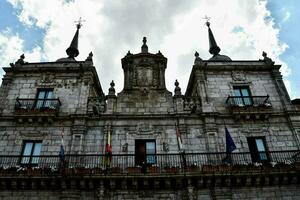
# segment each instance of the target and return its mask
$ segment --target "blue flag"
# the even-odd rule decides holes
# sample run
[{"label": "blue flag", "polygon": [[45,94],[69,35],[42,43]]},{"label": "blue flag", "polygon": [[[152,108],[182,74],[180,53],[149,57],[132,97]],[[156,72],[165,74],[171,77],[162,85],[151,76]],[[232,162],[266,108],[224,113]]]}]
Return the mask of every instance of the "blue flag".
[{"label": "blue flag", "polygon": [[63,137],[62,135],[61,144],[61,145],[59,153],[59,157],[62,159],[64,159],[64,152],[65,154],[64,148],[64,144]]},{"label": "blue flag", "polygon": [[233,140],[226,126],[225,125],[226,140],[226,153],[232,153],[232,151],[236,149],[236,145],[235,145]]},{"label": "blue flag", "polygon": [[64,157],[64,149],[63,145],[61,145],[59,153],[59,156],[62,160]]}]

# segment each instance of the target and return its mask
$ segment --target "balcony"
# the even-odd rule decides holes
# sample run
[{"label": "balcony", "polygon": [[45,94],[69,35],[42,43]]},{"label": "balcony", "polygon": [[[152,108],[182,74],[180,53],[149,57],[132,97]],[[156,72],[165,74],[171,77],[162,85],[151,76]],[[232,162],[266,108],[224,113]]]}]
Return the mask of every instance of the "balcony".
[{"label": "balcony", "polygon": [[5,173],[12,175],[16,175],[30,169],[30,173],[33,173],[32,170],[36,170],[38,175],[46,175],[41,172],[54,172],[47,175],[62,173],[72,175],[92,174],[97,175],[119,175],[123,176],[132,175],[148,175],[192,173],[208,174],[212,173],[243,172],[258,172],[288,170],[294,170],[296,161],[300,161],[299,151],[274,151],[270,152],[262,152],[268,154],[269,159],[268,162],[258,163],[252,161],[250,153],[233,153],[229,155],[225,153],[195,153],[173,154],[148,154],[146,159],[151,161],[151,164],[147,164],[140,166],[135,164],[135,154],[116,154],[109,157],[103,154],[83,155],[66,155],[62,158],[58,156],[45,155],[41,156],[22,156],[18,155],[12,156],[4,155],[0,155],[0,164],[1,174]]},{"label": "balcony", "polygon": [[246,187],[266,185],[286,185],[299,183],[300,161],[299,151],[275,151],[271,152],[262,152],[268,154],[269,159],[268,162],[259,163],[251,162],[251,153],[233,153],[229,156],[224,153],[196,153],[174,154],[153,154],[147,156],[152,164],[146,164],[142,166],[135,165],[135,155],[132,154],[128,155],[123,154],[108,156],[102,154],[96,155],[66,155],[62,158],[58,156],[46,155],[40,156],[0,155],[0,188],[6,190],[34,189],[39,190],[61,190],[61,188],[72,189],[87,189],[91,190],[103,187],[108,190],[115,189],[150,189],[151,191],[165,189],[177,189],[187,188],[189,184],[196,188],[227,187]]},{"label": "balcony", "polygon": [[53,117],[57,115],[60,107],[61,105],[59,98],[55,99],[33,99],[17,98],[15,104],[15,116],[17,116],[19,122],[23,122],[24,120],[25,119],[32,123],[33,119],[37,117],[39,121],[43,119],[44,118],[48,118],[50,121],[52,117]]},{"label": "balcony", "polygon": [[269,100],[269,96],[268,95],[266,96],[251,96],[247,97],[237,96],[228,96],[226,103],[228,106],[233,115],[235,115],[236,118],[241,119],[239,118],[244,117],[247,119],[263,119],[268,118],[271,112],[272,106],[272,105]]}]

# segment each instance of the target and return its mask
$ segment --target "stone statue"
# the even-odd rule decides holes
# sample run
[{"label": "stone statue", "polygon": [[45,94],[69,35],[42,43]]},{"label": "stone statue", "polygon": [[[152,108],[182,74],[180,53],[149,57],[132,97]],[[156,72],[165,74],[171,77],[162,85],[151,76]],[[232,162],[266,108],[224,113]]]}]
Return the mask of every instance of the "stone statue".
[{"label": "stone statue", "polygon": [[25,56],[23,53],[18,60],[17,60],[15,64],[21,64],[28,63],[24,61],[25,57]]},{"label": "stone statue", "polygon": [[264,50],[262,53],[263,59],[260,59],[260,61],[263,61],[267,64],[274,65],[275,62],[271,59],[272,58],[267,57],[267,54]]}]

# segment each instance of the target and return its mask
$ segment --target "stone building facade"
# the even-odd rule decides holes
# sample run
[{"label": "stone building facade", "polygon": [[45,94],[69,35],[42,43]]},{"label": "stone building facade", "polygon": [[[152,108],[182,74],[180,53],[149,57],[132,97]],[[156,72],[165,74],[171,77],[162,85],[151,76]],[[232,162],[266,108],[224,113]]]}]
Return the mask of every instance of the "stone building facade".
[{"label": "stone building facade", "polygon": [[[79,53],[77,45],[80,23],[70,46],[67,50],[68,57],[59,59],[55,62],[27,63],[23,54],[16,63],[4,68],[5,73],[0,90],[0,199],[169,199],[300,199],[299,182],[300,113],[296,105],[291,102],[279,71],[280,67],[263,53],[263,60],[233,61],[227,56],[219,54],[220,50],[208,24],[211,59],[202,61],[197,51],[186,91],[184,95],[176,79],[174,94],[167,90],[165,83],[165,71],[167,67],[167,60],[159,50],[156,54],[148,52],[147,41],[144,37],[141,53],[133,54],[128,52],[122,60],[122,66],[124,73],[124,88],[120,93],[116,94],[112,80],[107,96],[103,91],[90,53],[85,61],[76,61],[75,58]],[[229,151],[228,146],[236,146]]]}]

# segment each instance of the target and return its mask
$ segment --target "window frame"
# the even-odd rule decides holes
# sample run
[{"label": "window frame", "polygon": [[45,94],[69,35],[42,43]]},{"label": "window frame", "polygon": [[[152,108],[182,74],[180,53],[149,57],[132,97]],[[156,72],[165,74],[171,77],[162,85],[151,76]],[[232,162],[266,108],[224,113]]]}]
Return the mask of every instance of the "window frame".
[{"label": "window frame", "polygon": [[[136,139],[135,142],[135,165],[137,166],[141,166],[143,165],[143,161],[147,166],[151,166],[156,164],[157,163],[156,152],[156,140],[154,139]],[[147,153],[147,143],[154,143],[154,153],[148,154]],[[142,143],[144,145],[144,149],[145,153],[144,155],[140,153],[138,153],[139,147]],[[148,162],[148,159],[153,159],[153,162]]]},{"label": "window frame", "polygon": [[[35,156],[40,156],[41,154],[42,144],[42,140],[24,140],[23,143],[20,159],[19,163],[20,163],[21,166],[37,166],[39,161],[39,157],[36,158]],[[26,144],[28,144],[31,143],[33,144],[31,148],[30,155],[24,155],[26,147]],[[39,155],[33,155],[35,150],[36,144],[40,144],[41,146],[40,150],[39,151]],[[35,158],[34,162],[32,162],[34,158]],[[23,162],[25,158],[26,162]],[[35,161],[36,160],[38,161]]]},{"label": "window frame", "polygon": [[[251,156],[252,162],[257,162],[262,163],[269,162],[270,160],[270,158],[265,136],[257,136],[253,137],[247,137],[247,141],[249,149]],[[266,150],[264,151],[259,151],[259,147],[257,143],[257,140],[261,140],[262,141],[263,147]]]},{"label": "window frame", "polygon": [[[234,85],[233,88],[234,100],[235,104],[239,105],[248,106],[252,106],[253,104],[253,100],[251,91],[249,85]],[[246,89],[246,90],[248,94],[248,96],[246,96],[244,95],[242,90],[245,89]],[[238,90],[240,95],[238,96],[236,96],[236,91]]]},{"label": "window frame", "polygon": [[[43,109],[51,107],[51,101],[48,101],[52,99],[53,99],[54,89],[55,88],[38,88],[37,91],[35,100],[35,104],[34,108],[39,109]],[[39,98],[40,91],[41,92],[45,92],[44,96],[43,98]],[[47,97],[50,92],[52,92],[51,98],[49,98]]]}]

